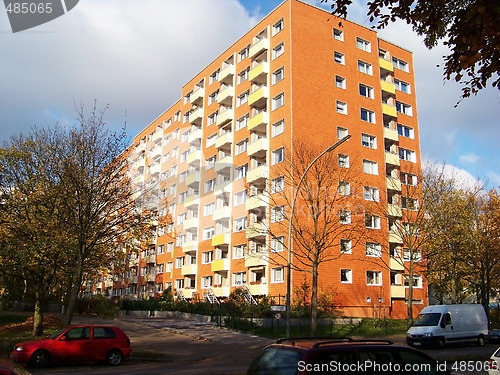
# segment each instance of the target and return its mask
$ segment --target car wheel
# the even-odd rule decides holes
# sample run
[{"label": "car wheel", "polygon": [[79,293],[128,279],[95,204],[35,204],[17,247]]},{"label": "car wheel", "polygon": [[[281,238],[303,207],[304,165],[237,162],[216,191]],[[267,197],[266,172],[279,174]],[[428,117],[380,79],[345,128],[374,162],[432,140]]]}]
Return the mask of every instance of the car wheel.
[{"label": "car wheel", "polygon": [[47,351],[43,350],[36,350],[32,355],[29,362],[30,366],[39,368],[43,368],[47,366],[49,364],[50,360],[50,355]]},{"label": "car wheel", "polygon": [[481,347],[484,346],[485,342],[484,336],[483,335],[479,335],[477,339],[477,345]]},{"label": "car wheel", "polygon": [[109,351],[106,356],[106,361],[109,365],[116,366],[120,364],[122,360],[122,353],[118,350],[114,349],[114,350]]}]

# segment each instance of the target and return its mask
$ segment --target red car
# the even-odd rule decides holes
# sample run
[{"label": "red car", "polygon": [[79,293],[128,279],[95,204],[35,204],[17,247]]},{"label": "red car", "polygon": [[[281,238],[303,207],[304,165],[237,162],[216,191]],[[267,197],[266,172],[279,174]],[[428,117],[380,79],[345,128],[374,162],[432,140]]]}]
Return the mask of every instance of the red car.
[{"label": "red car", "polygon": [[104,361],[111,365],[119,365],[124,357],[129,357],[131,353],[130,340],[126,334],[119,328],[114,326],[92,325],[73,325],[59,330],[50,337],[45,339],[23,342],[16,344],[11,354],[14,361],[29,363],[30,366],[37,367],[45,367],[51,362],[76,361],[80,362],[89,361]]}]

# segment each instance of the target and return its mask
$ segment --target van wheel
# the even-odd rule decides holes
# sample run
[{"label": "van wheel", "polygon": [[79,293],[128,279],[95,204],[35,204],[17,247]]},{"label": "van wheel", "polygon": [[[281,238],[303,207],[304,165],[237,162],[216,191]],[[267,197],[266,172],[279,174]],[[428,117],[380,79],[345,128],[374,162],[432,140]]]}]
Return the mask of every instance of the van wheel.
[{"label": "van wheel", "polygon": [[445,345],[446,342],[444,338],[439,338],[437,341],[437,348],[442,349],[446,346]]},{"label": "van wheel", "polygon": [[479,335],[477,339],[477,345],[481,347],[484,346],[485,342],[484,336],[483,335]]}]

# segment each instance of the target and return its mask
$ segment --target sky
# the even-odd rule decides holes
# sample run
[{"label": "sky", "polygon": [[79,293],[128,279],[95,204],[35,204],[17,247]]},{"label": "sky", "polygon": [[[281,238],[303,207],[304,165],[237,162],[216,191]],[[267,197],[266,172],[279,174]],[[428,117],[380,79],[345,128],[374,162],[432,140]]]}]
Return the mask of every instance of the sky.
[{"label": "sky", "polygon": [[[90,108],[96,100],[99,109],[109,105],[105,118],[112,129],[120,129],[124,124],[131,138],[142,130],[181,96],[181,87],[271,11],[280,4],[281,0],[81,0],[72,10],[62,16],[42,25],[16,33],[12,32],[6,10],[0,5],[0,142],[7,141],[12,135],[29,132],[33,126],[43,127],[56,123],[75,123],[77,109],[83,105]],[[486,182],[487,187],[498,187],[500,183],[500,159],[498,149],[500,134],[500,90],[489,87],[476,96],[464,100],[455,108],[461,94],[461,88],[456,82],[443,80],[443,57],[448,51],[441,45],[429,51],[407,24],[396,23],[379,32],[380,37],[413,51],[422,159],[423,163],[444,163],[449,172],[460,178],[474,180],[478,178]],[[366,4],[355,0],[349,9],[348,19],[369,27]],[[318,0],[306,0],[313,5],[327,7]]]}]

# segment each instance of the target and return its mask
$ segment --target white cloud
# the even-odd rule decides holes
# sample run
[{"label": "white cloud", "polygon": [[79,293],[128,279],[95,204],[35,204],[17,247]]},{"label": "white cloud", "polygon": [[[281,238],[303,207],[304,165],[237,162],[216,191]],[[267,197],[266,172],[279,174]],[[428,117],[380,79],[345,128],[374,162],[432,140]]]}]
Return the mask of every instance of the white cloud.
[{"label": "white cloud", "polygon": [[441,163],[430,160],[424,160],[422,168],[427,173],[433,172],[441,174],[445,180],[449,180],[454,182],[454,185],[458,188],[475,191],[479,190],[484,187],[485,187],[486,183],[484,180],[478,177],[474,177],[470,172],[466,170],[450,164]]},{"label": "white cloud", "polygon": [[465,154],[464,154],[459,157],[460,162],[466,164],[474,164],[480,161],[480,156],[474,153],[470,152]]}]

